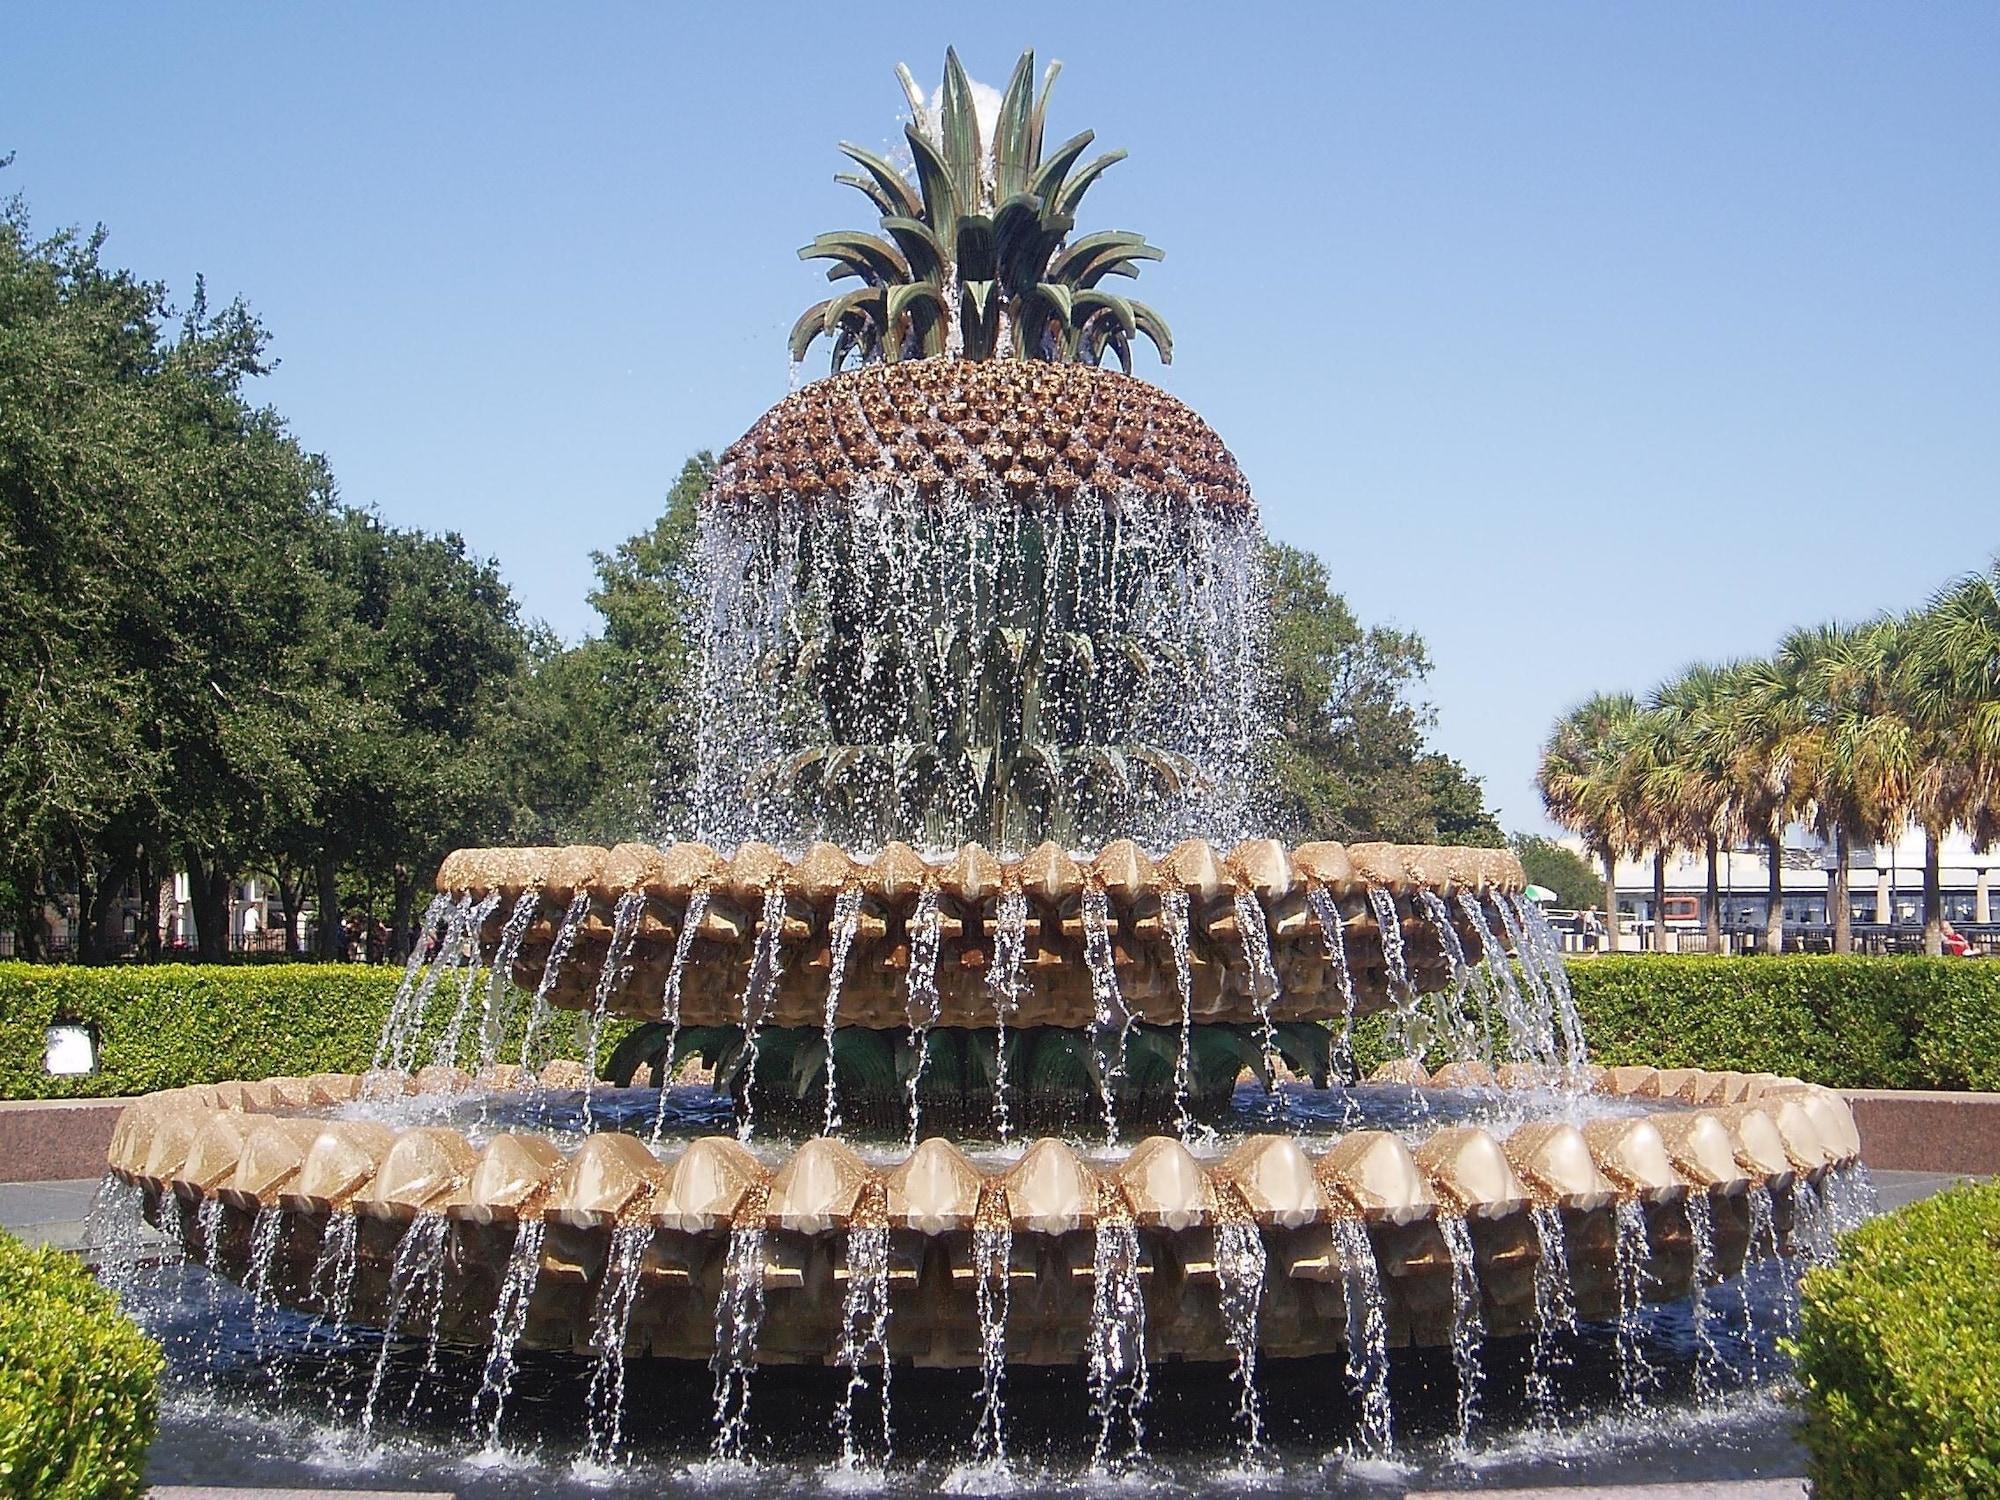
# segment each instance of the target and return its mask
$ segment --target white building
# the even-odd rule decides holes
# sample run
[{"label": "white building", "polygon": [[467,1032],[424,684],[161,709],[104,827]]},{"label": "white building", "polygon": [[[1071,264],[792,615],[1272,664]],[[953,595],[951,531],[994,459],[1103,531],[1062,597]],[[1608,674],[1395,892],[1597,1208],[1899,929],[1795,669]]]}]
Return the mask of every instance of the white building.
[{"label": "white building", "polygon": [[[1849,877],[1849,914],[1857,935],[1879,945],[1895,945],[1922,932],[1925,840],[1920,830],[1909,829],[1894,843],[1853,849]],[[1834,869],[1833,847],[1805,829],[1793,828],[1785,841],[1779,878],[1788,941],[1822,937],[1832,925],[1830,901]],[[1996,915],[1995,883],[2000,883],[2000,850],[1977,853],[1968,835],[1955,831],[1942,842],[1940,881],[1944,918],[1962,930],[1994,926]],[[1722,928],[1728,934],[1762,933],[1768,904],[1767,859],[1762,846],[1724,851],[1717,864]],[[1707,920],[1707,860],[1698,850],[1669,855],[1666,866],[1666,901],[1662,919],[1670,931],[1701,932]],[[1653,857],[1649,854],[1616,864],[1617,901],[1621,917],[1644,929],[1653,922]],[[1585,855],[1574,837],[1562,840],[1600,871],[1602,863]]]}]

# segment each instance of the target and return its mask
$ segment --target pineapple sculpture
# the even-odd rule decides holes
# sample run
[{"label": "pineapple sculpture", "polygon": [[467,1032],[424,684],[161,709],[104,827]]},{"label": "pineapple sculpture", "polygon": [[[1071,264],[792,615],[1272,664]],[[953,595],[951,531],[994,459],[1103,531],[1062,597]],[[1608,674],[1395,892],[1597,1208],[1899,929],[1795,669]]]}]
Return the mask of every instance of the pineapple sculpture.
[{"label": "pineapple sculpture", "polygon": [[780,402],[725,454],[703,512],[708,596],[697,834],[721,847],[752,838],[790,847],[821,837],[863,850],[896,839],[935,849],[971,840],[1012,852],[1049,838],[1081,846],[1126,836],[1162,846],[1184,835],[1241,836],[1256,751],[1256,646],[1261,616],[1255,517],[1247,487],[1226,448],[1191,409],[1128,373],[1140,336],[1169,361],[1172,335],[1150,306],[1106,288],[1162,254],[1132,231],[1072,232],[1084,194],[1124,152],[1085,157],[1089,130],[1043,153],[1053,63],[1036,91],[1034,54],[1023,54],[985,129],[965,69],[949,51],[934,111],[906,68],[898,69],[914,116],[906,131],[915,180],[860,146],[842,146],[861,171],[839,175],[878,209],[881,230],[823,234],[799,253],[855,287],[813,305],[792,330],[793,358],[830,339],[832,374]]},{"label": "pineapple sculpture", "polygon": [[886,160],[850,143],[840,147],[863,171],[836,177],[866,195],[880,214],[881,235],[849,230],[822,235],[800,252],[802,258],[831,260],[828,279],[863,284],[808,308],[792,330],[791,349],[796,361],[822,336],[832,339],[832,367],[920,357],[1005,358],[1098,364],[1113,353],[1130,375],[1132,343],[1143,334],[1170,364],[1172,339],[1164,320],[1146,304],[1105,289],[1107,277],[1137,277],[1140,262],[1163,258],[1140,234],[1111,229],[1071,239],[1077,209],[1091,185],[1126,153],[1111,150],[1077,166],[1095,136],[1087,129],[1043,157],[1044,125],[1060,63],[1051,63],[1037,94],[1033,51],[1024,52],[1001,99],[989,139],[983,137],[969,81],[954,51],[948,50],[937,108],[931,111],[907,66],[897,68],[914,117],[905,132],[917,179],[915,186]]}]

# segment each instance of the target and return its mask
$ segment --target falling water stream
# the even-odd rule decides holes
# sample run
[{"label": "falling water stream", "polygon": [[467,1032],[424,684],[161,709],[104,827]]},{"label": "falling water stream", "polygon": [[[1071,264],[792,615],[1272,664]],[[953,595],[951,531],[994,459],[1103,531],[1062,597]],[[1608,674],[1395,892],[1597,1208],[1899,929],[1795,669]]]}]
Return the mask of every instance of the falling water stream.
[{"label": "falling water stream", "polygon": [[783,972],[783,936],[787,899],[783,887],[775,883],[765,888],[751,965],[740,1007],[744,1054],[741,1067],[742,1093],[739,1110],[738,1138],[746,1143],[754,1136],[756,1071],[759,1054],[758,1037]]},{"label": "falling water stream", "polygon": [[589,1341],[597,1355],[586,1398],[589,1425],[585,1445],[586,1461],[608,1465],[618,1454],[623,1426],[627,1340],[632,1317],[642,1289],[640,1265],[652,1237],[652,1224],[643,1221],[614,1226],[602,1276],[590,1316]]},{"label": "falling water stream", "polygon": [[743,1462],[756,1346],[764,1315],[764,1278],[766,1258],[765,1204],[769,1190],[761,1186],[750,1190],[729,1234],[721,1293],[716,1309],[714,1371],[714,1457],[721,1461]]},{"label": "falling water stream", "polygon": [[1246,888],[1236,890],[1233,900],[1236,926],[1246,973],[1246,983],[1255,1014],[1267,1096],[1275,1093],[1278,1059],[1273,1009],[1280,995],[1280,981],[1274,965],[1265,910],[1254,892]]},{"label": "falling water stream", "polygon": [[1528,1390],[1539,1420],[1545,1428],[1555,1428],[1558,1420],[1555,1373],[1562,1360],[1560,1338],[1577,1333],[1577,1311],[1567,1252],[1567,1239],[1561,1209],[1551,1204],[1536,1206],[1530,1211],[1538,1242],[1539,1254],[1534,1275],[1535,1320]]},{"label": "falling water stream", "polygon": [[921,1120],[920,1090],[928,1059],[930,1029],[937,1024],[942,1004],[936,981],[942,922],[940,899],[936,887],[926,884],[921,891],[909,922],[909,962],[906,979],[906,1013],[910,1026],[914,1060],[907,1086],[908,1149],[914,1151],[918,1143]]},{"label": "falling water stream", "polygon": [[660,1066],[660,1089],[651,1139],[657,1143],[664,1126],[667,1107],[675,1074],[681,1021],[681,1006],[685,972],[694,943],[708,910],[711,898],[709,889],[703,885],[690,893],[684,912],[662,994],[662,1016],[666,1028]]},{"label": "falling water stream", "polygon": [[1025,893],[1016,887],[1003,892],[997,902],[992,947],[992,960],[985,985],[997,1019],[993,1089],[993,1115],[996,1135],[1004,1143],[1010,1139],[1008,1084],[1007,1022],[1018,1004],[1021,971],[1025,955],[1028,903]]},{"label": "falling water stream", "polygon": [[1193,1125],[1188,1103],[1191,1080],[1193,1027],[1192,1014],[1193,989],[1189,943],[1189,911],[1186,891],[1174,888],[1161,893],[1161,920],[1169,940],[1179,1007],[1179,1032],[1174,1074],[1176,1133],[1185,1142]]},{"label": "falling water stream", "polygon": [[1114,1443],[1121,1431],[1126,1435],[1128,1457],[1137,1457],[1143,1450],[1144,1433],[1142,1412],[1148,1389],[1148,1369],[1145,1345],[1145,1309],[1140,1267],[1141,1248],[1136,1230],[1129,1220],[1100,1212],[1095,1231],[1093,1259],[1093,1301],[1086,1357],[1093,1412],[1100,1428],[1092,1462],[1100,1468],[1111,1461]]},{"label": "falling water stream", "polygon": [[1472,1426],[1477,1418],[1483,1378],[1481,1359],[1484,1330],[1480,1285],[1469,1225],[1463,1217],[1445,1214],[1437,1221],[1451,1259],[1453,1314],[1451,1328],[1451,1351],[1457,1375],[1457,1440],[1461,1448],[1469,1444]]},{"label": "falling water stream", "polygon": [[890,1311],[888,1269],[890,1241],[886,1225],[856,1223],[848,1230],[846,1257],[847,1282],[843,1298],[841,1340],[835,1362],[849,1373],[834,1422],[841,1444],[841,1467],[852,1472],[862,1466],[862,1455],[855,1431],[854,1403],[868,1385],[867,1370],[871,1365],[879,1369],[880,1463],[885,1468],[892,1458],[891,1381],[888,1335]]},{"label": "falling water stream", "polygon": [[1644,1294],[1650,1246],[1644,1210],[1637,1201],[1628,1199],[1616,1206],[1614,1262],[1619,1301],[1619,1312],[1616,1339],[1620,1397],[1629,1408],[1640,1409],[1646,1393],[1657,1383],[1657,1373],[1645,1356],[1643,1345],[1643,1322]]},{"label": "falling water stream", "polygon": [[[493,1331],[480,1388],[472,1403],[473,1424],[485,1427],[487,1448],[497,1450],[506,1406],[512,1391],[516,1367],[516,1349],[527,1324],[530,1306],[539,1279],[546,1225],[539,1215],[520,1219],[502,1278],[493,1317]],[[490,1402],[490,1416],[481,1416]]]},{"label": "falling water stream", "polygon": [[829,1136],[838,1134],[842,1123],[839,1110],[835,1047],[839,1007],[849,960],[858,926],[862,891],[857,885],[841,889],[835,898],[830,927],[829,968],[822,1034],[825,1057],[825,1093],[823,1133]]},{"label": "falling water stream", "polygon": [[[477,1064],[480,1075],[488,1075],[498,1062],[499,1049],[507,1026],[505,997],[512,995],[512,970],[528,931],[541,905],[540,887],[530,886],[520,893],[502,929],[483,998]],[[446,1067],[455,1064],[455,1053],[439,1059]]]},{"label": "falling water stream", "polygon": [[589,889],[579,889],[574,893],[555,935],[524,1028],[520,1065],[525,1072],[534,1073],[537,1067],[534,1045],[539,1031],[552,1015],[553,1009],[548,998],[555,991],[568,958],[590,909]]},{"label": "falling water stream", "polygon": [[[1129,1028],[1131,1018],[1120,995],[1111,940],[1108,898],[1102,888],[1094,885],[1084,891],[1081,902],[1085,960],[1093,997],[1092,1048],[1106,1147],[1115,1146],[1118,1139],[1115,1082],[1122,1069],[1124,1032]],[[1112,1028],[1119,1028],[1115,1042]]]},{"label": "falling water stream", "polygon": [[1263,1445],[1263,1414],[1256,1383],[1257,1342],[1268,1255],[1262,1236],[1239,1203],[1237,1214],[1217,1224],[1214,1230],[1218,1297],[1227,1343],[1236,1356],[1235,1380],[1238,1388],[1237,1417],[1242,1429],[1246,1454],[1255,1454]]},{"label": "falling water stream", "polygon": [[976,1310],[980,1328],[981,1390],[972,1441],[974,1460],[983,1466],[1004,1469],[1007,1461],[1004,1428],[1004,1388],[1006,1369],[1006,1332],[1011,1290],[1012,1229],[1003,1194],[990,1191],[976,1216],[973,1245]]},{"label": "falling water stream", "polygon": [[1356,1448],[1363,1456],[1386,1456],[1393,1444],[1392,1407],[1389,1392],[1389,1361],[1387,1345],[1387,1306],[1374,1247],[1365,1225],[1359,1218],[1341,1217],[1334,1220],[1331,1228],[1340,1264],[1347,1329],[1346,1378],[1361,1408]]},{"label": "falling water stream", "polygon": [[598,1071],[598,1058],[604,1029],[613,999],[620,993],[628,977],[631,955],[646,897],[642,889],[622,892],[614,906],[612,932],[594,993],[586,1031],[583,1106],[585,1128],[589,1128],[592,1118],[592,1095]]}]

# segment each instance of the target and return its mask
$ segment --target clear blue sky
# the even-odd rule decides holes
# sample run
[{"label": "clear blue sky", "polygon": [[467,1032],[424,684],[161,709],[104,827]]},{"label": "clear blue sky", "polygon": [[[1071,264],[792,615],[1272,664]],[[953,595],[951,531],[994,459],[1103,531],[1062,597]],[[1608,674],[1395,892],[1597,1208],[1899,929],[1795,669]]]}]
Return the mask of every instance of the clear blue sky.
[{"label": "clear blue sky", "polygon": [[526,609],[572,637],[592,629],[590,556],[649,524],[684,454],[726,444],[786,390],[785,330],[825,284],[793,252],[819,230],[866,225],[863,200],[831,182],[841,137],[881,146],[899,138],[896,60],[933,83],[948,40],[979,79],[1000,83],[1024,44],[1064,61],[1051,138],[1086,127],[1134,154],[1093,191],[1085,226],[1141,228],[1169,253],[1140,291],[1173,322],[1179,363],[1142,369],[1203,411],[1239,455],[1275,536],[1317,550],[1362,618],[1420,630],[1436,658],[1437,741],[1481,774],[1509,826],[1540,826],[1533,758],[1551,717],[1594,688],[1646,688],[1692,659],[1764,650],[1786,625],[1907,606],[2000,547],[2000,8],[1992,5],[1015,5],[976,10],[734,5],[676,14],[665,7],[88,5],[17,8],[0,51],[0,189],[25,194],[40,227],[104,221],[114,258],[185,292],[198,271],[266,319],[284,364],[262,391],[334,465],[346,496],[401,524],[457,530],[500,563]]}]

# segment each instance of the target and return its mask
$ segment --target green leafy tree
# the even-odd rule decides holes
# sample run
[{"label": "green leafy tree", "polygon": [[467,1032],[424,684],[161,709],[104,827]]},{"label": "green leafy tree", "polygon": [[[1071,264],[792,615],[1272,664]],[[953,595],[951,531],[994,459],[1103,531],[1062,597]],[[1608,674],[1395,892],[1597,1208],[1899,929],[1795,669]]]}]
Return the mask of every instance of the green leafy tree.
[{"label": "green leafy tree", "polygon": [[1604,897],[1604,883],[1587,862],[1568,847],[1537,835],[1517,832],[1508,842],[1520,860],[1529,882],[1555,893],[1555,905],[1560,908],[1582,911],[1600,906]]},{"label": "green leafy tree", "polygon": [[1301,549],[1274,542],[1266,551],[1271,590],[1270,688],[1279,738],[1273,752],[1272,832],[1286,838],[1380,839],[1499,846],[1505,839],[1485,805],[1478,783],[1456,761],[1423,747],[1433,714],[1410,695],[1431,669],[1423,643],[1414,633],[1361,625],[1343,598],[1331,591],[1324,563]]}]

